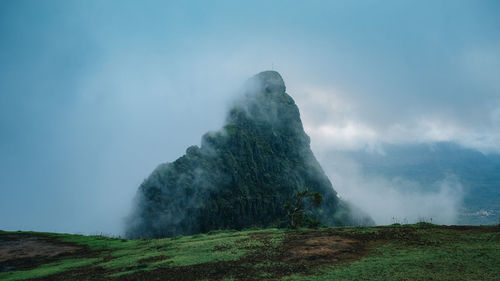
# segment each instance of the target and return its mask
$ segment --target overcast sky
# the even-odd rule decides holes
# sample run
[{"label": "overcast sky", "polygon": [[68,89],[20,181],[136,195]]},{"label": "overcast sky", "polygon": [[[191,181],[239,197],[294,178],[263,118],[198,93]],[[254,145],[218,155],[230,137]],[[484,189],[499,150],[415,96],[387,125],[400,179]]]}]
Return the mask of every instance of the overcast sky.
[{"label": "overcast sky", "polygon": [[160,162],[172,161],[183,154],[188,145],[199,144],[202,133],[221,128],[228,107],[245,80],[256,73],[273,68],[282,74],[289,94],[296,100],[316,155],[332,150],[377,150],[382,143],[401,144],[441,141],[451,141],[488,153],[500,152],[500,1],[245,1],[22,1],[0,1],[0,229],[120,234],[124,216],[128,214],[132,198],[138,186]]}]

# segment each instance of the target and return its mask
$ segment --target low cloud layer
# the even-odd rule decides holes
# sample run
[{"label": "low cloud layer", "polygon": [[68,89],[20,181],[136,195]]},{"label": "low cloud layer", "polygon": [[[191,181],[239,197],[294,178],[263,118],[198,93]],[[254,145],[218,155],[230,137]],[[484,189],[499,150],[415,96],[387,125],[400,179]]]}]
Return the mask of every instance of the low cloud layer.
[{"label": "low cloud layer", "polygon": [[320,159],[325,171],[333,181],[334,187],[343,198],[357,205],[370,214],[377,224],[384,225],[395,223],[414,223],[422,221],[440,224],[457,224],[458,216],[465,192],[459,178],[455,175],[450,174],[426,187],[421,183],[398,177],[389,178],[382,175],[375,176],[366,174],[359,163],[342,155],[338,155]]}]

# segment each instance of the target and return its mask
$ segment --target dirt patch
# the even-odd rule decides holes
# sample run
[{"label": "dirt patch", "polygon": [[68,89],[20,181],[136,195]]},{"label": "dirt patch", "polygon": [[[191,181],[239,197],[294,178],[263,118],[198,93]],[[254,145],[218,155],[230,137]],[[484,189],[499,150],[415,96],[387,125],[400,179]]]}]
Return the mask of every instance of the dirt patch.
[{"label": "dirt patch", "polygon": [[132,280],[173,280],[177,281],[206,280],[220,280],[229,272],[236,272],[242,268],[234,262],[218,262],[216,263],[209,263],[187,266],[157,269],[153,271],[144,271],[118,277],[117,280],[121,280],[125,281]]},{"label": "dirt patch", "polygon": [[452,225],[448,226],[440,226],[441,228],[457,230],[457,231],[470,232],[486,233],[493,232],[500,232],[500,226],[469,226],[455,225]]},{"label": "dirt patch", "polygon": [[149,258],[142,259],[138,261],[139,264],[146,263],[151,263],[164,260],[171,258],[170,257],[163,255],[159,256],[157,256]]},{"label": "dirt patch", "polygon": [[35,236],[16,237],[13,233],[12,235],[2,236],[0,239],[0,263],[8,260],[24,258],[31,258],[35,257],[40,258],[53,257],[65,253],[73,253],[83,248],[73,245],[63,244],[59,241],[55,242],[50,240],[45,237]]},{"label": "dirt patch", "polygon": [[86,251],[86,249],[71,243],[61,242],[56,238],[48,236],[40,236],[35,234],[23,233],[9,233],[0,235],[0,272],[30,269],[38,266],[42,264],[50,262],[62,256],[81,254]]},{"label": "dirt patch", "polygon": [[346,258],[347,254],[351,254],[356,253],[356,249],[359,248],[360,242],[356,240],[345,238],[338,236],[319,236],[321,237],[307,238],[303,240],[294,241],[290,247],[286,252],[284,261],[307,262],[322,263],[334,263]]},{"label": "dirt patch", "polygon": [[281,260],[288,263],[290,262],[301,263],[311,265],[317,265],[332,264],[355,260],[363,256],[366,252],[366,243],[353,238],[312,231],[308,232],[292,232],[287,235],[283,244],[284,250],[281,256]]}]

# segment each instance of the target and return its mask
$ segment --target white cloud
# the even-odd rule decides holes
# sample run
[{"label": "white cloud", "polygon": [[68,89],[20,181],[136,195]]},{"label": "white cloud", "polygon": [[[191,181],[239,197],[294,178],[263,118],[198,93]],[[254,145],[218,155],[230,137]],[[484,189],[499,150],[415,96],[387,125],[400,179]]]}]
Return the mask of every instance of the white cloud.
[{"label": "white cloud", "polygon": [[[381,122],[377,117],[364,114],[368,110],[365,104],[349,99],[349,94],[340,91],[323,88],[302,86],[292,90],[300,109],[305,130],[311,136],[313,148],[318,151],[326,151],[331,149],[340,150],[357,150],[361,149],[376,150],[384,143],[395,144],[411,144],[441,142],[455,142],[465,147],[475,149],[485,153],[493,152],[500,153],[500,108],[496,107],[489,111],[485,110],[482,119],[485,121],[480,124],[462,122],[466,117],[445,111],[439,112],[434,111],[413,113],[406,117],[398,116],[400,109],[394,109],[394,118],[387,118],[391,121]],[[388,100],[384,114],[391,115],[392,105]]]},{"label": "white cloud", "polygon": [[419,183],[399,177],[389,178],[381,176],[367,176],[357,162],[341,155],[335,155],[335,157],[320,157],[319,161],[333,182],[334,187],[341,197],[355,204],[371,215],[377,224],[382,225],[398,222],[414,223],[424,218],[438,224],[456,224],[464,193],[461,182],[457,176],[449,175],[433,183],[431,189],[424,189]]}]

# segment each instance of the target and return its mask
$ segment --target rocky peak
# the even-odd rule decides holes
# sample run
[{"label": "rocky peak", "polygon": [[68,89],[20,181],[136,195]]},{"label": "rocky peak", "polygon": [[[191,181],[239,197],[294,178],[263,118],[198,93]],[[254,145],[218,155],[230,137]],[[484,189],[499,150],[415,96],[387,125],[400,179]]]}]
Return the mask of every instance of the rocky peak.
[{"label": "rocky peak", "polygon": [[204,134],[200,148],[193,146],[188,149],[186,154],[172,163],[161,164],[139,187],[135,206],[127,227],[127,237],[161,237],[190,234],[209,231],[213,229],[239,229],[253,227],[285,226],[286,220],[285,203],[292,199],[294,193],[306,189],[321,193],[324,199],[320,209],[311,210],[311,216],[326,225],[353,225],[374,223],[370,218],[337,197],[334,189],[310,149],[309,138],[303,129],[298,108],[293,99],[285,91],[285,85],[280,74],[275,71],[264,71],[247,80],[243,97],[231,108],[226,124],[221,130]]}]

